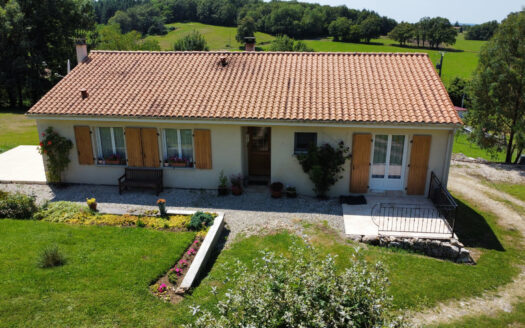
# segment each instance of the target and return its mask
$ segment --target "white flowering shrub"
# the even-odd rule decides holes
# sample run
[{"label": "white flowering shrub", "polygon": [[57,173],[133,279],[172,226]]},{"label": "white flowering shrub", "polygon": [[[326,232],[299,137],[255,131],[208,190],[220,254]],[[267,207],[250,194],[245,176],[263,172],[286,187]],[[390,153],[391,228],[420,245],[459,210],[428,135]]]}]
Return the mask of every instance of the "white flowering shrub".
[{"label": "white flowering shrub", "polygon": [[[276,255],[270,252],[263,252],[262,258],[255,259],[250,268],[239,262],[227,266],[232,272],[235,288],[230,290],[218,301],[214,311],[200,311],[198,307],[192,307],[196,321],[187,327],[361,327],[400,327],[404,324],[392,314],[392,300],[386,291],[388,281],[381,263],[371,266],[358,256],[353,259],[351,266],[342,272],[336,270],[334,258],[329,255],[324,257],[312,247],[294,245],[289,256]],[[212,288],[212,293],[216,294],[216,289]]]}]

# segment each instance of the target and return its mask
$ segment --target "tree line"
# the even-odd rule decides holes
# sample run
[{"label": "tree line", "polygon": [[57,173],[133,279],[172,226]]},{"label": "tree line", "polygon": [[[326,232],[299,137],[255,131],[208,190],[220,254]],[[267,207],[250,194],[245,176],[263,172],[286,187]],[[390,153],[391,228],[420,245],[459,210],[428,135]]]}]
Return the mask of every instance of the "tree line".
[{"label": "tree line", "polygon": [[443,44],[451,45],[455,44],[458,32],[456,28],[455,29],[447,18],[437,17],[432,18],[428,17],[424,17],[418,22],[413,24],[404,22],[402,22],[395,27],[389,32],[388,37],[400,43],[400,45],[406,45],[409,41],[419,47],[423,47],[438,48]]}]

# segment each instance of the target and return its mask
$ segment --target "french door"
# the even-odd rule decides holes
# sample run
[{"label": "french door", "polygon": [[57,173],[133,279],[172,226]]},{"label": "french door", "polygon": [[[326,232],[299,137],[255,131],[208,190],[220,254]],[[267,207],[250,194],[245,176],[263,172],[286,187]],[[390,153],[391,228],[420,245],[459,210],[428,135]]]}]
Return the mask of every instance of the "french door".
[{"label": "french door", "polygon": [[383,190],[403,190],[404,184],[404,179],[406,163],[407,141],[408,139],[406,135],[398,135],[376,134],[374,137],[374,145],[373,145],[370,175],[370,189]]}]

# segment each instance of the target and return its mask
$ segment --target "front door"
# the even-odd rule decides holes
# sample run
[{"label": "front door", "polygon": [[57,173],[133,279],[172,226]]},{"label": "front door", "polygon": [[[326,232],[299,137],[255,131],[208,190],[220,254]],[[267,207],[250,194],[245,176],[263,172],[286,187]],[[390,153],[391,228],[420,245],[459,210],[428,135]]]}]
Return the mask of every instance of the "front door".
[{"label": "front door", "polygon": [[378,134],[374,136],[371,166],[370,185],[370,189],[381,190],[403,190],[404,175],[406,162],[407,136],[403,135],[396,135]]},{"label": "front door", "polygon": [[248,127],[248,134],[249,138],[248,143],[248,172],[250,177],[270,177],[271,171],[271,128],[267,127]]}]

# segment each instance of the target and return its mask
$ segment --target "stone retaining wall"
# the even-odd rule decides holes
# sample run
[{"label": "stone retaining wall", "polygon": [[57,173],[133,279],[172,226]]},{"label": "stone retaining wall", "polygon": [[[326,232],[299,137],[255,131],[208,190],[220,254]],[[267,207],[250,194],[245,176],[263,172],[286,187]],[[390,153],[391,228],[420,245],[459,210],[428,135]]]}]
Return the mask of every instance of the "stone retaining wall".
[{"label": "stone retaining wall", "polygon": [[362,236],[359,241],[365,243],[386,247],[392,247],[410,250],[421,253],[432,257],[449,260],[457,263],[476,264],[470,255],[470,251],[465,248],[463,244],[454,238],[444,240],[440,240],[416,238],[406,238],[387,236],[376,236],[372,237],[366,236]]}]

